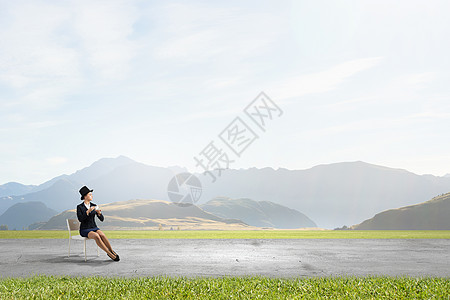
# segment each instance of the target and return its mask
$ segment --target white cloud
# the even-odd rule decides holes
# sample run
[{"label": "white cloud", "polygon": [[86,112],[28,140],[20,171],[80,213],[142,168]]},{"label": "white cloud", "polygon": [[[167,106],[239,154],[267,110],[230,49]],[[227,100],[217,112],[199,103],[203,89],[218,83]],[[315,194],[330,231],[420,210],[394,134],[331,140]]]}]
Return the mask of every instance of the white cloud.
[{"label": "white cloud", "polygon": [[332,67],[324,71],[307,74],[288,78],[273,85],[273,87],[268,89],[268,93],[273,97],[282,100],[283,103],[289,103],[288,99],[309,94],[323,93],[337,88],[338,85],[343,83],[348,78],[360,72],[375,66],[383,59],[379,57],[358,59],[345,62]]},{"label": "white cloud", "polygon": [[130,73],[130,63],[136,53],[138,44],[129,38],[133,32],[133,24],[138,20],[139,16],[137,8],[128,1],[77,1],[72,3],[73,17],[73,38],[79,41],[79,50],[85,57],[88,66],[88,70],[93,72],[100,79],[112,80],[125,78]]},{"label": "white cloud", "polygon": [[78,59],[76,51],[61,44],[58,40],[58,30],[70,16],[67,10],[57,6],[39,2],[31,2],[23,5],[19,2],[9,2],[6,8],[9,12],[9,18],[0,22],[0,37],[2,44],[0,51],[0,80],[15,88],[22,88],[32,84],[38,84],[50,80],[70,80],[79,76]]},{"label": "white cloud", "polygon": [[52,157],[46,158],[46,162],[49,164],[54,165],[58,165],[66,163],[69,160],[65,157],[61,157],[57,156],[56,157]]},{"label": "white cloud", "polygon": [[128,38],[133,31],[133,25],[138,17],[135,6],[123,1],[83,2],[16,1],[0,3],[4,18],[0,18],[0,39],[2,43],[0,50],[0,84],[14,92],[10,95],[3,92],[0,96],[0,123],[3,134],[16,135],[30,129],[49,127],[60,124],[59,115],[51,115],[57,112],[67,115],[69,111],[63,111],[73,94],[100,84],[126,78],[130,72],[130,65],[136,50],[136,44]]},{"label": "white cloud", "polygon": [[250,13],[231,6],[223,7],[188,4],[168,4],[163,10],[164,21],[161,21],[163,36],[160,42],[154,50],[155,58],[160,59],[177,59],[184,63],[205,62],[214,58],[217,65],[227,61],[236,62],[248,57],[265,52],[284,34],[283,27],[285,20],[273,14],[255,11]]},{"label": "white cloud", "polygon": [[93,73],[94,79],[121,79],[129,73],[129,65],[136,52],[136,44],[127,37],[133,33],[133,24],[137,20],[138,15],[135,7],[127,2],[121,1],[88,2],[80,1],[72,2],[69,7],[61,2],[54,2],[37,1],[33,2],[13,2],[1,5],[8,10],[8,18],[0,22],[0,37],[2,44],[0,51],[0,80],[15,88],[22,88],[33,84],[40,85],[44,83],[54,82],[63,83],[68,86],[72,83],[76,83],[88,73]]},{"label": "white cloud", "polygon": [[379,117],[375,116],[371,118],[350,121],[336,125],[332,125],[305,131],[296,135],[306,140],[337,136],[341,136],[345,135],[349,137],[354,135],[356,133],[365,134],[371,134],[377,131],[381,135],[397,134],[400,131],[406,134],[412,126],[422,124],[426,121],[432,121],[436,118],[448,118],[450,114],[446,113],[441,114],[429,113],[421,113],[417,114],[413,114],[400,117],[395,116],[393,117]]}]

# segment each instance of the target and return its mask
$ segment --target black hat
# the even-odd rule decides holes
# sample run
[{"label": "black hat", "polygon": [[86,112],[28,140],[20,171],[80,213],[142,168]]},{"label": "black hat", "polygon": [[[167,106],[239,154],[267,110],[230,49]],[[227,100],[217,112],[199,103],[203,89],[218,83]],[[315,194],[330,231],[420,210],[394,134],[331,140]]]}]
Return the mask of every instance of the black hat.
[{"label": "black hat", "polygon": [[83,200],[86,195],[90,192],[93,192],[93,190],[90,190],[88,187],[84,186],[79,190],[79,192],[81,195],[81,200]]}]

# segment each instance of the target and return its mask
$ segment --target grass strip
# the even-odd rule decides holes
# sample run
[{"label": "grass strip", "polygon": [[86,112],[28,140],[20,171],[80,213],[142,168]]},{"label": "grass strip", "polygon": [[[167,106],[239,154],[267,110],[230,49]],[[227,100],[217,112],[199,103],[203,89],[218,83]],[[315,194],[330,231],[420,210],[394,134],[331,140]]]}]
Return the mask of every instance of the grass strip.
[{"label": "grass strip", "polygon": [[[294,230],[226,230],[222,231],[216,230],[203,230],[157,231],[147,230],[125,231],[117,230],[115,231],[104,231],[110,239],[116,239],[450,239],[450,230],[346,230],[326,230],[322,231]],[[0,231],[0,239],[64,239],[68,238],[68,231],[62,231],[54,230],[48,231],[34,230],[32,231]]]},{"label": "grass strip", "polygon": [[0,299],[448,299],[450,295],[450,279],[429,277],[423,278],[399,277],[336,277],[293,279],[283,279],[260,277],[187,278],[181,277],[174,278],[164,277],[113,278],[97,277],[74,277],[36,276],[28,278],[12,278],[0,279]]}]

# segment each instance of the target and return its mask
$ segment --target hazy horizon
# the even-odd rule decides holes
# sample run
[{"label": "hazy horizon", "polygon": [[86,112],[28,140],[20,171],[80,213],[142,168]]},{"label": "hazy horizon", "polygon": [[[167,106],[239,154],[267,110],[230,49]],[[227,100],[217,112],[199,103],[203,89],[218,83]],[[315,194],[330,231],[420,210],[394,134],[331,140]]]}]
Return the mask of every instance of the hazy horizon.
[{"label": "hazy horizon", "polygon": [[[63,174],[71,174],[102,158],[123,155],[145,164],[164,167],[179,165],[193,172],[203,172],[193,159],[212,141],[230,156],[232,169],[269,167],[301,170],[324,164],[357,161],[410,171],[418,175],[429,174],[440,176],[450,173],[450,101],[450,61],[446,59],[450,50],[450,20],[446,13],[450,7],[448,1],[335,1],[326,3],[306,1],[230,1],[221,3],[172,1],[166,2],[116,1],[100,2],[25,0],[20,2],[0,1],[0,122],[0,183],[17,182],[36,185]],[[218,136],[236,117],[240,117],[259,137],[239,156],[232,153]],[[266,131],[261,130],[244,114],[244,109],[262,90],[278,105],[283,114],[268,121]]]},{"label": "hazy horizon", "polygon": [[[389,166],[385,166],[369,163],[371,162],[359,161],[347,161],[343,162],[335,162],[324,164],[320,164],[305,168],[301,169],[293,169],[281,167],[275,168],[269,166],[257,167],[235,168],[231,168],[228,170],[247,170],[255,168],[260,169],[269,168],[275,170],[283,169],[291,171],[305,171],[315,167],[322,166],[337,164],[345,164],[356,163],[360,162],[365,164],[377,166],[392,169],[405,171],[413,173],[417,175],[432,175],[438,177],[445,177],[450,175],[450,173],[445,174],[441,176],[437,176],[432,174],[417,174],[406,169],[398,168],[393,168]],[[85,168],[89,167],[94,163],[100,160],[105,159],[116,159],[120,157],[125,157],[134,161],[138,163],[144,163],[123,155],[116,157],[105,157],[95,161],[88,165],[82,167],[72,172],[59,174],[53,177],[46,179],[43,181],[36,184],[29,184],[32,185],[39,185],[48,181],[56,177],[64,175],[71,175]],[[191,170],[183,166],[178,165],[164,166],[150,164],[146,164],[146,165],[154,167],[166,168],[171,169],[179,168],[197,175],[201,174],[201,172],[196,172],[196,168]],[[8,182],[0,182],[0,186],[4,184],[14,182],[13,180]],[[26,183],[18,182],[14,183],[19,183],[27,185]],[[207,176],[207,177],[210,182],[211,178]],[[219,175],[216,179],[220,180]],[[217,171],[213,172],[217,175]],[[221,172],[227,172],[226,171]]]}]

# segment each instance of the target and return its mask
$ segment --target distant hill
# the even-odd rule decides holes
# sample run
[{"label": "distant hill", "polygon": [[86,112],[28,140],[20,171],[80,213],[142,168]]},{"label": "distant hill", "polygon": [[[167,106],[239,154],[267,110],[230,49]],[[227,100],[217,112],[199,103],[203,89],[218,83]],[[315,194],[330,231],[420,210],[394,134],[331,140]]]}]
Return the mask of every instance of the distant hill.
[{"label": "distant hill", "polygon": [[6,224],[11,231],[15,229],[19,230],[26,229],[31,224],[37,222],[47,221],[58,212],[48,207],[42,202],[27,202],[25,203],[18,203],[13,205],[4,212],[0,217],[0,224]]},{"label": "distant hill", "polygon": [[33,185],[25,185],[15,182],[9,182],[0,186],[0,197],[9,196],[13,196],[13,195],[17,196],[25,194],[31,192],[37,186]]},{"label": "distant hill", "polygon": [[352,229],[363,230],[417,230],[450,230],[450,193],[448,193],[434,198],[428,201],[418,204],[395,209],[388,210],[375,215],[374,217],[365,221],[358,225],[352,226]]},{"label": "distant hill", "polygon": [[284,229],[312,227],[317,227],[317,225],[310,219],[299,211],[268,201],[256,201],[244,198],[238,199],[232,199],[224,197],[218,197],[199,206],[204,210],[220,217],[227,218],[239,219],[250,225],[258,227],[270,227]]},{"label": "distant hill", "polygon": [[33,192],[37,186],[31,185],[25,185],[15,182],[10,182],[0,186],[0,215],[2,214],[10,207],[14,204],[19,202],[23,202],[24,199],[19,196],[29,193]]},{"label": "distant hill", "polygon": [[103,158],[95,162],[88,167],[82,169],[70,175],[66,175],[71,181],[75,181],[81,183],[89,182],[95,180],[101,176],[105,175],[113,171],[118,168],[132,164],[137,164],[134,160],[124,156],[120,156],[116,158]]},{"label": "distant hill", "polygon": [[0,215],[4,213],[8,208],[20,201],[19,199],[18,201],[18,197],[5,196],[0,198]]},{"label": "distant hill", "polygon": [[55,182],[48,188],[35,192],[20,196],[10,196],[0,199],[0,201],[7,199],[11,202],[17,203],[32,202],[40,202],[44,203],[48,207],[50,207],[56,211],[56,213],[61,212],[64,208],[68,206],[68,202],[72,202],[72,207],[77,204],[76,196],[80,187],[80,184],[77,184],[65,178],[61,178]]},{"label": "distant hill", "polygon": [[[239,220],[226,219],[214,215],[205,211],[194,205],[184,204],[176,204],[168,201],[156,200],[131,200],[106,204],[97,203],[100,207],[105,216],[105,222],[96,221],[98,226],[102,229],[108,230],[121,229],[154,229],[158,228],[160,223],[166,230],[172,227],[176,230],[179,225],[182,230],[189,229],[248,229],[252,227]],[[45,223],[31,226],[41,230],[67,229],[66,219],[71,218],[76,219],[76,210],[72,209],[63,212],[53,217]]]}]

